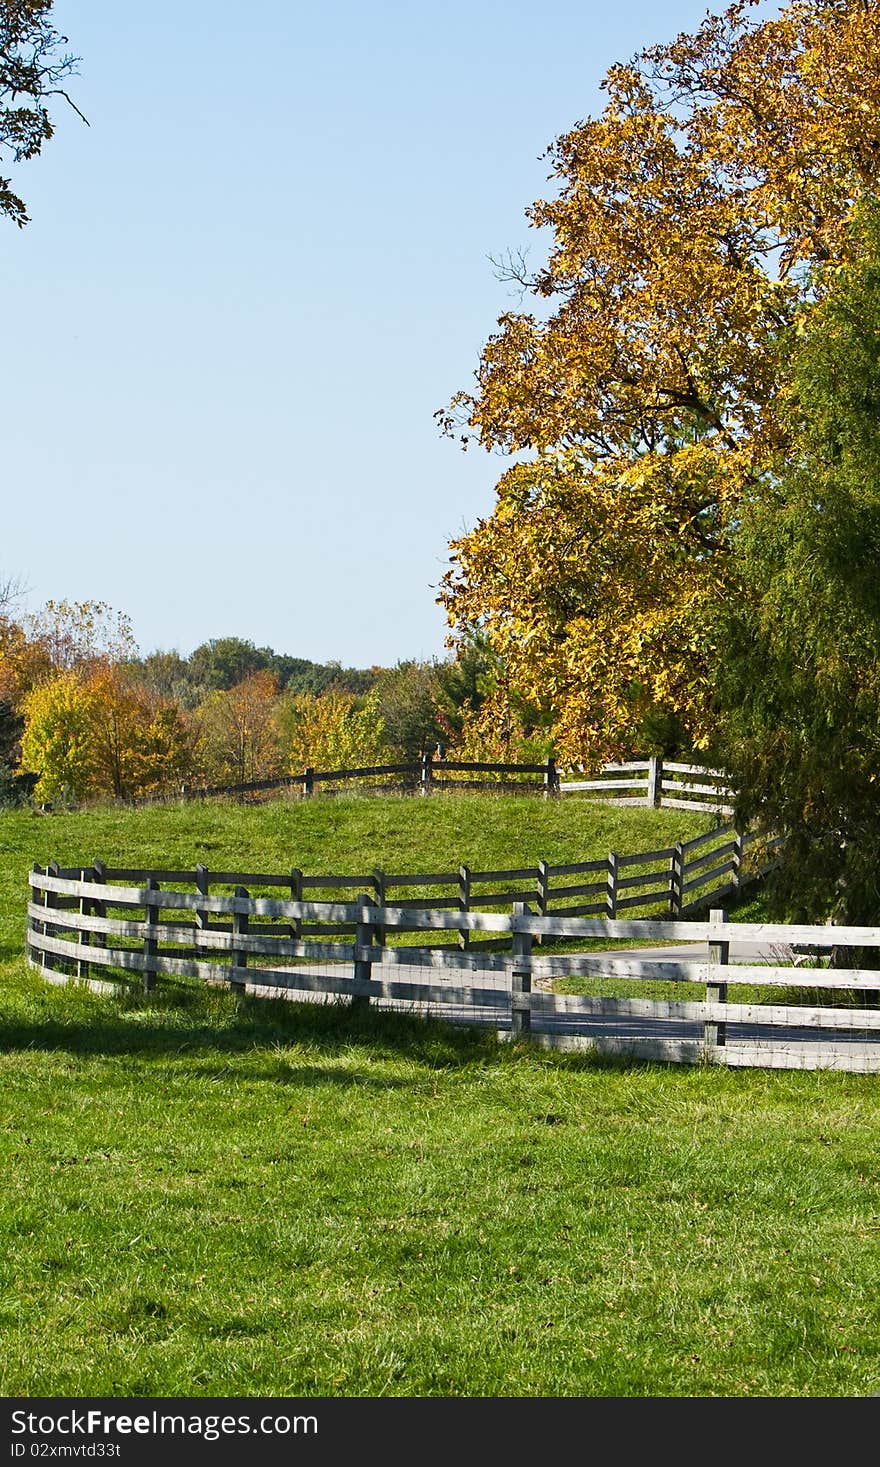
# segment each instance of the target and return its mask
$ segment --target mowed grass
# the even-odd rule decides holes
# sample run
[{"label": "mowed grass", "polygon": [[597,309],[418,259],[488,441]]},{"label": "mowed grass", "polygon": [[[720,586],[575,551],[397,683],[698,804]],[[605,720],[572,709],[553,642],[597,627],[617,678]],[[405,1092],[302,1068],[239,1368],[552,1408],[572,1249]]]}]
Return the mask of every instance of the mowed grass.
[{"label": "mowed grass", "polygon": [[0,1205],[0,1393],[7,1395],[496,1396],[867,1395],[880,1391],[877,1347],[880,1291],[880,1208],[876,1147],[880,1090],[875,1077],[663,1066],[557,1055],[403,1017],[279,1003],[191,988],[111,999],[45,985],[22,960],[26,872],[33,860],[128,862],[286,870],[423,869],[585,859],[695,834],[695,816],[473,796],[423,801],[356,799],[245,809],[222,807],[1,817],[0,1044],[3,1190]]}]

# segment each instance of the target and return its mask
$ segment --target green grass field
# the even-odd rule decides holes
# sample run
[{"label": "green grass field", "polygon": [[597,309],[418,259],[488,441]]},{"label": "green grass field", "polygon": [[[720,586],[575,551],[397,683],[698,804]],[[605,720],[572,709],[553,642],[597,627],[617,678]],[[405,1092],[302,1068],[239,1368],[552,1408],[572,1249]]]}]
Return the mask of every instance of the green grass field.
[{"label": "green grass field", "polygon": [[700,829],[700,816],[471,795],[428,800],[342,799],[244,809],[217,806],[52,815],[0,814],[0,1049],[4,1186],[0,1206],[0,1393],[5,1395],[410,1396],[864,1396],[880,1391],[880,1205],[876,1151],[880,1090],[873,1076],[667,1067],[547,1053],[401,1017],[273,1002],[196,989],[110,999],[44,985],[22,959],[26,874],[33,860],[129,862],[316,871],[569,861],[684,838]]}]

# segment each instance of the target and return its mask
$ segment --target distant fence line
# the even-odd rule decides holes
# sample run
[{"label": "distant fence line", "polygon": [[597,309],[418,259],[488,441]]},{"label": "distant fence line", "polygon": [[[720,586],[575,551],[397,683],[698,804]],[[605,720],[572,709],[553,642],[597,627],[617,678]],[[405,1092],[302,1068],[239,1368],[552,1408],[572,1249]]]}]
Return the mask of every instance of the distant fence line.
[{"label": "distant fence line", "polygon": [[[506,763],[441,759],[427,753],[416,762],[325,770],[310,768],[284,776],[223,786],[182,786],[175,795],[138,797],[128,803],[139,805],[178,799],[201,800],[216,798],[258,799],[288,790],[306,798],[352,785],[384,791],[426,795],[452,790],[528,793],[541,793],[546,797],[578,793],[593,801],[717,812],[725,816],[733,813],[728,777],[721,771],[652,757],[646,760],[606,764],[595,777],[577,778],[585,771],[573,767],[561,771],[551,757],[542,763]],[[474,777],[482,773],[493,777],[483,780]]]},{"label": "distant fence line", "polygon": [[[203,867],[194,872],[137,872],[100,866],[65,870],[54,863],[31,872],[27,938],[29,961],[51,982],[83,982],[103,992],[138,977],[147,993],[162,983],[195,979],[249,993],[325,1001],[334,998],[491,1025],[502,1033],[565,1049],[583,1048],[688,1063],[880,1071],[880,1008],[834,1005],[834,997],[876,996],[880,975],[875,969],[796,968],[792,959],[794,943],[821,952],[836,948],[880,948],[880,928],[726,923],[723,911],[713,911],[709,922],[580,918],[533,914],[525,901],[515,901],[509,913],[377,904],[365,893],[342,903],[258,896],[245,886],[292,887],[290,876],[215,874],[210,884],[233,886],[233,892],[210,891]],[[705,989],[700,998],[678,1001],[551,993],[539,985],[562,976],[622,980],[682,982]],[[599,939],[611,943],[637,939],[693,943],[695,956],[685,960],[625,953],[535,954],[536,941]],[[506,946],[502,953],[423,945],[426,939],[464,934],[485,936]],[[731,962],[731,940],[782,944],[771,961]],[[819,991],[821,1004],[763,1002],[772,989]],[[731,986],[744,987],[744,1002],[730,994]],[[414,933],[423,938],[420,946],[405,945]]]}]

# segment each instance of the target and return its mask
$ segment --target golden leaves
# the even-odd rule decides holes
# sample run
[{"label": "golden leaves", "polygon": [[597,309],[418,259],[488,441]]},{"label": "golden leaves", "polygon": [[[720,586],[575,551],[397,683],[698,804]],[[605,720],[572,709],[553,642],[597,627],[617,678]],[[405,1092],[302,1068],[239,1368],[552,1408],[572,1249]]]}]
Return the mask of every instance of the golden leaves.
[{"label": "golden leaves", "polygon": [[852,255],[849,227],[854,201],[880,177],[880,4],[838,0],[796,0],[775,18],[759,20],[746,0],[697,29],[608,72],[606,109],[559,138],[551,154],[559,192],[529,209],[531,223],[554,231],[549,258],[535,291],[556,305],[548,319],[508,313],[483,351],[476,393],[456,398],[473,432],[485,446],[536,452],[536,462],[509,470],[499,485],[496,513],[452,544],[454,561],[440,594],[454,628],[484,625],[517,690],[532,698],[553,686],[559,751],[574,758],[620,751],[639,736],[650,708],[667,708],[698,744],[707,730],[708,606],[730,584],[725,535],[741,501],[763,490],[787,449],[786,384],[780,373],[779,342],[807,301],[822,297],[834,266]]}]

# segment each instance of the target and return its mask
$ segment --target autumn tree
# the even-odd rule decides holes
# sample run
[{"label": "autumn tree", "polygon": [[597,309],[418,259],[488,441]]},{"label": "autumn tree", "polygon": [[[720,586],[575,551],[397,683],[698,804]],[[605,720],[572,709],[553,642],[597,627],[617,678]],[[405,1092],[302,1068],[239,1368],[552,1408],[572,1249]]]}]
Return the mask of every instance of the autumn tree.
[{"label": "autumn tree", "polygon": [[8,617],[0,617],[0,697],[16,709],[20,706],[25,696],[38,682],[52,674],[55,670],[48,647],[38,638],[30,637],[20,623]]},{"label": "autumn tree", "polygon": [[21,740],[21,770],[39,776],[33,793],[40,800],[52,801],[60,799],[77,802],[97,792],[97,778],[93,738],[95,715],[92,698],[82,678],[74,671],[62,671],[40,682],[27,693],[23,701],[25,724]]},{"label": "autumn tree", "polygon": [[145,795],[175,793],[194,780],[197,768],[196,739],[195,731],[184,713],[175,703],[155,699],[150,702],[147,716],[140,727],[139,754],[137,769],[137,792]]},{"label": "autumn tree", "polygon": [[760,493],[784,460],[791,430],[779,409],[782,360],[777,343],[805,302],[827,290],[831,275],[812,267],[851,259],[850,222],[857,202],[876,188],[880,171],[880,9],[875,0],[795,0],[777,15],[761,18],[752,0],[739,0],[721,15],[709,16],[696,32],[651,48],[605,77],[606,108],[559,138],[549,153],[556,194],[529,209],[530,221],[553,235],[548,260],[534,273],[509,265],[539,308],[507,312],[483,350],[473,390],[458,394],[443,417],[446,430],[520,459],[501,479],[495,512],[455,542],[441,597],[456,636],[480,626],[507,667],[518,695],[553,720],[559,756],[592,760],[671,741],[705,747],[712,730],[713,605],[732,590],[729,532],[750,496]]},{"label": "autumn tree", "polygon": [[[55,130],[49,110],[54,100],[61,98],[82,117],[63,85],[74,71],[78,59],[67,51],[67,37],[59,33],[52,23],[53,0],[2,0],[0,7],[0,166],[25,161],[38,155]],[[9,179],[0,177],[0,212],[20,227],[28,222],[25,204],[13,190]]]},{"label": "autumn tree", "polygon": [[91,712],[90,746],[95,790],[119,798],[179,789],[181,783],[193,778],[195,735],[186,723],[181,710],[169,701],[157,698],[133,681],[126,669],[106,663],[93,667],[83,680]]},{"label": "autumn tree", "polygon": [[39,610],[16,619],[0,616],[0,696],[18,706],[28,691],[57,671],[86,671],[108,663],[113,664],[130,658],[136,649],[129,618],[100,600],[73,602],[48,600]]},{"label": "autumn tree", "polygon": [[375,690],[360,698],[341,689],[331,689],[320,695],[309,693],[286,694],[279,705],[279,725],[287,772],[295,774],[308,767],[320,769],[361,768],[390,761],[391,753],[387,743],[378,697]]},{"label": "autumn tree", "polygon": [[177,707],[151,696],[128,677],[124,670],[104,661],[85,668],[59,670],[37,683],[23,699],[20,772],[37,776],[35,793],[38,799],[78,801],[102,797],[124,798],[179,789],[180,783],[192,777],[194,762],[194,736]]},{"label": "autumn tree", "polygon": [[54,667],[61,669],[85,668],[103,662],[117,663],[132,656],[136,647],[129,617],[103,601],[90,599],[80,602],[49,599],[39,611],[25,617],[22,624],[29,639],[44,647]]},{"label": "autumn tree", "polygon": [[199,759],[208,781],[217,784],[246,783],[256,779],[271,778],[281,772],[282,755],[276,718],[277,700],[277,682],[269,672],[258,671],[226,691],[219,690],[209,695],[196,711],[193,722],[198,734]]}]

